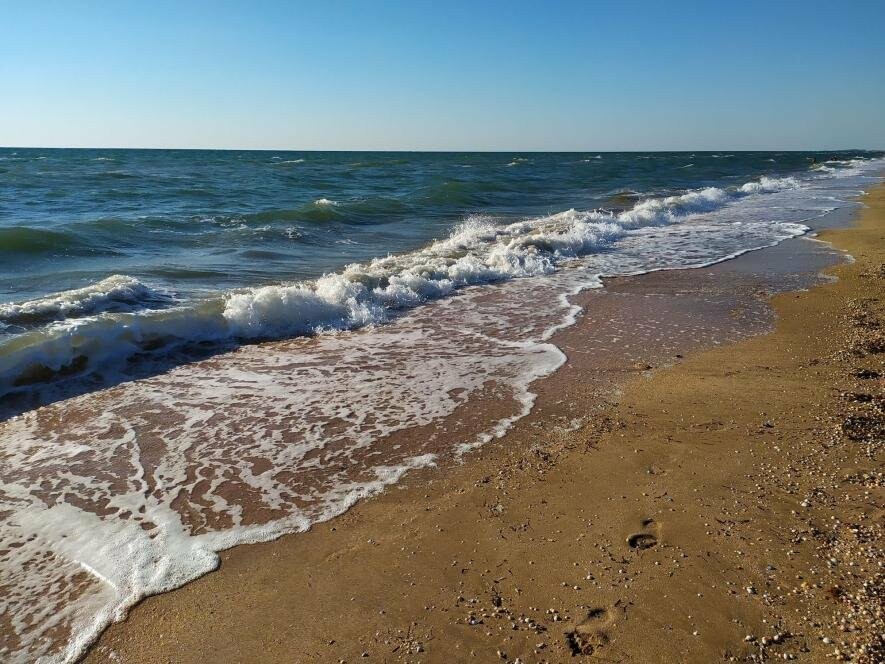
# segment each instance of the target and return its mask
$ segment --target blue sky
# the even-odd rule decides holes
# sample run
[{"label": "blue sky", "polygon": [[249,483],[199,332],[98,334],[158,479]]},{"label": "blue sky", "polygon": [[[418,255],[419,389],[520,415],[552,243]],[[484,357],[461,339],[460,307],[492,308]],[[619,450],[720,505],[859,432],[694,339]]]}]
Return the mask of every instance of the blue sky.
[{"label": "blue sky", "polygon": [[174,147],[301,149],[467,149],[564,150],[885,148],[885,1],[592,2],[440,1],[179,2],[121,0],[100,2],[0,0],[0,146]]}]

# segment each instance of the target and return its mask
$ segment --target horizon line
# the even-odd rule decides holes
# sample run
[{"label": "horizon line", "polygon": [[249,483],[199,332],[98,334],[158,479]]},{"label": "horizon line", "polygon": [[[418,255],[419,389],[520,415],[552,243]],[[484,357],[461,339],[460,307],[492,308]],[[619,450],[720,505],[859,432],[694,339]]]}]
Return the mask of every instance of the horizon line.
[{"label": "horizon line", "polygon": [[320,148],[240,148],[218,147],[126,147],[100,146],[48,146],[0,145],[0,150],[20,149],[25,150],[105,150],[160,151],[206,151],[229,152],[305,152],[380,153],[532,153],[540,154],[549,153],[656,153],[751,152],[837,152],[842,151],[865,152],[883,152],[885,148],[870,148],[850,147],[828,148],[741,148],[665,149],[486,149],[482,148],[466,149],[416,148],[347,149],[337,148],[326,149]]}]

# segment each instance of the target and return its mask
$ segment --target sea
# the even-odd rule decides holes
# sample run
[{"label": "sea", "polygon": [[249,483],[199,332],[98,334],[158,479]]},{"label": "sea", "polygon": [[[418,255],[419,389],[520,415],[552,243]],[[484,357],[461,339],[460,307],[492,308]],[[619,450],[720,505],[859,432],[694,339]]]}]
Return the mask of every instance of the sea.
[{"label": "sea", "polygon": [[[551,339],[581,318],[575,295],[604,287],[607,279],[658,271],[703,268],[810,233],[821,217],[861,206],[863,191],[884,178],[885,153],[855,150],[818,152],[440,153],[40,149],[0,148],[0,660],[14,662],[74,662],[107,626],[147,595],[174,589],[217,567],[219,550],[307,530],[420,469],[468,460],[470,454],[530,413],[536,399],[531,385],[561,368],[567,356]],[[464,417],[480,401],[496,404],[481,417]]]}]

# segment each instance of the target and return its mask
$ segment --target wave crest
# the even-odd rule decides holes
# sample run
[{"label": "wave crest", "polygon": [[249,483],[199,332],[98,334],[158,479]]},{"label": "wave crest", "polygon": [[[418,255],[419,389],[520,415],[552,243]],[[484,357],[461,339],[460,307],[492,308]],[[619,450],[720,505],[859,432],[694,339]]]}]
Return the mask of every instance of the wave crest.
[{"label": "wave crest", "polygon": [[392,313],[449,295],[460,288],[552,273],[564,261],[607,249],[637,229],[675,223],[689,216],[713,211],[744,197],[799,186],[796,180],[764,178],[731,191],[711,187],[670,197],[641,200],[630,210],[619,213],[569,210],[552,215],[504,224],[492,217],[478,214],[467,218],[446,237],[413,252],[356,263],[315,280],[234,291],[194,305],[138,312],[146,302],[172,303],[170,298],[129,277],[115,276],[90,287],[0,309],[0,319],[61,320],[0,344],[0,394],[24,381],[61,371],[86,372],[144,351],[190,343],[265,339],[357,328],[385,322]]},{"label": "wave crest", "polygon": [[83,288],[65,291],[42,298],[18,303],[0,304],[0,323],[9,326],[29,326],[47,323],[53,321],[101,313],[139,310],[152,306],[171,304],[172,298],[169,294],[150,287],[132,277],[123,275],[113,275],[101,281]]},{"label": "wave crest", "polygon": [[759,181],[749,182],[743,185],[739,191],[746,194],[769,193],[790,189],[795,189],[801,186],[798,180],[792,177],[778,178],[773,178],[766,176],[762,176]]}]

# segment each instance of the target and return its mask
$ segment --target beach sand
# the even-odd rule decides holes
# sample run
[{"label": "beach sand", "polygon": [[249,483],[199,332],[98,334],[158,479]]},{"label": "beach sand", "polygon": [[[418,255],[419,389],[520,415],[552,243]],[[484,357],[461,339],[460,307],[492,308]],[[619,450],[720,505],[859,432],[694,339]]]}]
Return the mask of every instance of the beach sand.
[{"label": "beach sand", "polygon": [[[700,351],[658,343],[658,359],[642,360],[630,371],[612,369],[617,391],[597,385],[605,367],[585,367],[579,358],[594,309],[562,336],[571,363],[541,384],[536,409],[507,435],[468,456],[463,465],[419,471],[399,486],[308,532],[224,552],[219,570],[171,593],[147,599],[106,632],[85,659],[89,662],[567,662],[705,662],[773,659],[883,661],[882,566],[883,488],[883,333],[885,269],[885,186],[870,192],[855,226],[820,235],[856,258],[829,270],[839,280],[772,298],[776,330]],[[667,295],[704,276],[687,271],[622,280],[606,289],[628,295],[638,282]],[[745,316],[765,322],[765,312],[732,309],[724,316]]]}]

